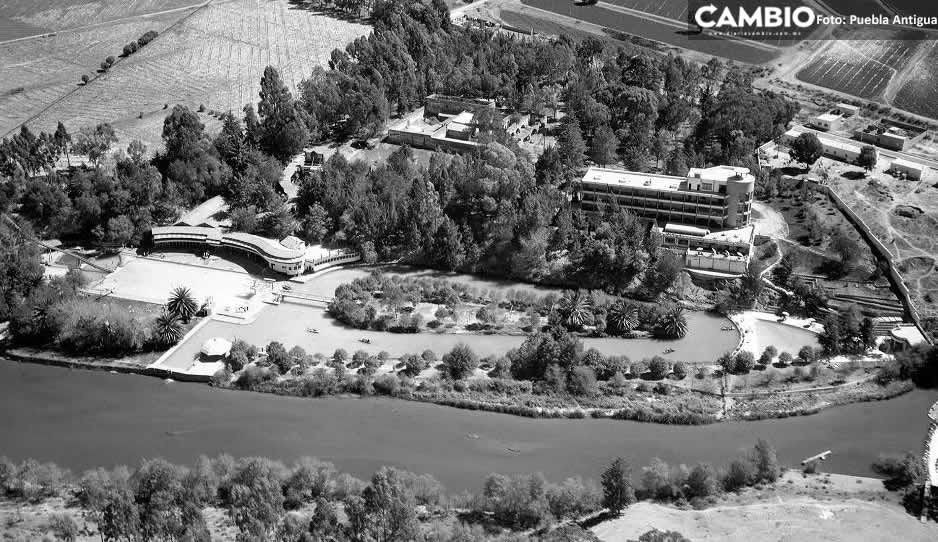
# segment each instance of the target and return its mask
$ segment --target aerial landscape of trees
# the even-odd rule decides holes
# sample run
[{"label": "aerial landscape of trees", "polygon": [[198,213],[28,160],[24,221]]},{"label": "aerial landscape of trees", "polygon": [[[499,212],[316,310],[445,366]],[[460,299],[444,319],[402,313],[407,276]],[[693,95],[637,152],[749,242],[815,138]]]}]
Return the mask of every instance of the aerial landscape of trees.
[{"label": "aerial landscape of trees", "polygon": [[[94,468],[77,477],[53,464],[28,460],[16,463],[0,456],[0,501],[32,506],[46,504],[56,507],[44,529],[65,540],[82,530],[105,541],[138,540],[167,540],[208,541],[230,525],[237,540],[330,541],[339,542],[428,542],[570,540],[567,535],[585,532],[573,522],[602,512],[614,517],[641,499],[661,503],[689,503],[699,509],[716,504],[723,493],[739,491],[750,486],[775,483],[782,472],[774,449],[761,439],[756,446],[721,469],[702,462],[691,468],[669,464],[657,458],[637,472],[622,458],[613,459],[601,474],[601,483],[575,476],[554,484],[539,474],[486,476],[477,492],[452,495],[433,476],[382,466],[366,482],[338,470],[332,463],[305,456],[290,466],[262,457],[201,456],[192,466],[180,466],[161,459],[143,459],[138,467]],[[76,505],[67,508],[54,504],[56,498],[67,498]]]}]

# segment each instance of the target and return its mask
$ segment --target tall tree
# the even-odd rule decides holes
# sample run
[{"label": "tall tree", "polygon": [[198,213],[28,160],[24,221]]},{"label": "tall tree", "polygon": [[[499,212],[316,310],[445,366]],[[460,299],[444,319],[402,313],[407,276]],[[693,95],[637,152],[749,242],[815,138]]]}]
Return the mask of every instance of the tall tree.
[{"label": "tall tree", "polygon": [[204,126],[197,114],[191,111],[188,107],[181,105],[176,105],[164,121],[162,136],[164,142],[167,161],[171,162],[176,160],[187,161],[193,158],[202,152],[201,142],[204,136]]},{"label": "tall tree", "polygon": [[64,153],[67,159],[67,162],[70,167],[70,153],[69,153],[72,140],[71,136],[62,122],[60,121],[53,136],[53,139],[60,152]]},{"label": "tall tree", "polygon": [[603,491],[603,506],[610,510],[613,514],[619,514],[636,500],[631,479],[631,466],[621,458],[617,458],[602,472],[601,483]]},{"label": "tall tree", "polygon": [[284,163],[298,153],[302,151],[309,138],[309,133],[304,123],[298,114],[290,92],[281,79],[278,71],[269,65],[265,70],[260,85],[260,101],[258,105],[258,113],[261,118],[261,148]]},{"label": "tall tree", "polygon": [[558,139],[558,149],[561,157],[568,168],[575,169],[582,166],[586,156],[587,147],[583,139],[581,130],[578,121],[573,117],[569,117],[565,120]]},{"label": "tall tree", "polygon": [[619,143],[613,131],[607,124],[603,124],[594,133],[590,149],[590,158],[598,164],[604,166],[616,160],[616,153]]}]

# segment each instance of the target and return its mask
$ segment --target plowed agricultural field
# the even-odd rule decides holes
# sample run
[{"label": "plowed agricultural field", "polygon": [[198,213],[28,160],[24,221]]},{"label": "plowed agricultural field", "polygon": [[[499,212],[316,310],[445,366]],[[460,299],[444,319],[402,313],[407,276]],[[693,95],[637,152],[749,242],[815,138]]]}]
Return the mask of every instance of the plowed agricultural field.
[{"label": "plowed agricultural field", "polygon": [[938,119],[938,72],[938,42],[928,42],[922,45],[931,48],[930,52],[911,72],[907,81],[898,92],[893,101],[894,105],[915,113]]},{"label": "plowed agricultural field", "polygon": [[[204,104],[207,110],[239,110],[247,103],[256,101],[260,78],[266,65],[278,67],[286,83],[293,88],[317,65],[324,64],[333,50],[370,31],[369,26],[332,18],[304,9],[295,8],[288,0],[217,0],[196,9],[175,13],[175,20],[164,20],[157,39],[133,55],[117,63],[112,69],[84,86],[76,85],[81,74],[91,72],[107,54],[117,55],[125,42],[156,24],[130,28],[113,45],[100,45],[109,39],[80,32],[59,33],[52,39],[61,41],[49,46],[48,62],[36,62],[22,70],[22,78],[38,82],[32,96],[29,85],[21,83],[0,93],[0,135],[24,120],[18,111],[30,108],[27,125],[36,130],[52,130],[60,119],[71,130],[102,122],[112,122],[124,145],[135,137],[154,149],[159,147],[161,122],[166,113],[163,105],[184,104],[194,109]],[[0,53],[3,63],[13,66],[15,58],[28,61],[43,40],[27,40],[6,46],[27,45],[24,49]],[[64,71],[68,73],[57,88],[42,88],[42,82],[55,80]],[[75,55],[83,46],[89,50],[88,55]],[[114,25],[107,25],[107,32],[113,32]]]},{"label": "plowed agricultural field", "polygon": [[180,18],[179,12],[118,22],[65,32],[60,32],[53,36],[0,44],[0,72],[4,73],[0,81],[0,136],[37,113],[58,99],[77,88],[82,74],[94,75],[99,64],[109,55],[117,56],[125,44],[151,29],[162,30]]},{"label": "plowed agricultural field", "polygon": [[155,13],[200,4],[203,0],[128,0],[124,1],[104,0],[0,0],[0,14],[7,18],[49,31],[61,30],[106,22],[139,15]]},{"label": "plowed agricultural field", "polygon": [[[858,33],[851,39],[843,39],[830,42],[825,50],[808,65],[797,73],[797,78],[807,83],[818,85],[865,99],[876,99],[881,97],[894,76],[906,67],[910,59],[921,42],[913,39],[913,34],[904,35],[902,39],[875,39],[883,36],[880,32],[868,35]],[[922,32],[910,31],[922,37]]]}]

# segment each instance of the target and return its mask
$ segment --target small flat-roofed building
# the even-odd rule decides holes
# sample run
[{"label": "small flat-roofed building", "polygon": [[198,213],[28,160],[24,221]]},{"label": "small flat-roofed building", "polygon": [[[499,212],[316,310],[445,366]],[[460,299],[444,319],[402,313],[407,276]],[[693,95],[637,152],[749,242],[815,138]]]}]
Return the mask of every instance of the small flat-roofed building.
[{"label": "small flat-roofed building", "polygon": [[685,266],[689,268],[731,274],[745,274],[749,264],[755,233],[755,227],[751,225],[743,228],[713,232],[704,228],[669,223],[663,229],[655,227],[654,229],[662,238],[662,246],[678,254],[683,257]]},{"label": "small flat-roofed building", "polygon": [[[861,153],[862,145],[850,142],[844,139],[819,133],[815,134],[822,146],[823,156],[850,163],[854,163],[858,160]],[[804,133],[812,133],[799,127],[794,127],[783,134],[780,139],[783,144],[788,145]]]},{"label": "small flat-roofed building", "polygon": [[891,164],[889,170],[891,172],[898,175],[902,175],[909,179],[916,180],[922,180],[926,170],[927,166],[909,160],[901,159],[896,159]]},{"label": "small flat-roofed building", "polygon": [[840,112],[845,118],[849,118],[860,114],[860,107],[842,102],[836,104],[836,110]]},{"label": "small flat-roofed building", "polygon": [[860,141],[891,150],[903,151],[912,146],[926,136],[926,130],[914,125],[893,120],[883,119],[877,124],[871,124],[855,131],[854,136]]},{"label": "small flat-roofed building", "polygon": [[817,129],[825,131],[836,130],[840,128],[843,117],[839,114],[828,112],[811,118],[809,124]]}]

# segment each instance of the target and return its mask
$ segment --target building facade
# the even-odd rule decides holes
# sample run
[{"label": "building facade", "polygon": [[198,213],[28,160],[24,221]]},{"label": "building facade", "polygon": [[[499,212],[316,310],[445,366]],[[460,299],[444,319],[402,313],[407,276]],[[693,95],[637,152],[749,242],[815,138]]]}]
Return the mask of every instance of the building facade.
[{"label": "building facade", "polygon": [[709,168],[692,168],[685,178],[602,168],[590,168],[579,184],[577,193],[581,208],[589,212],[601,212],[609,205],[614,205],[654,222],[653,229],[662,236],[662,246],[680,255],[687,268],[725,274],[738,275],[746,272],[749,263],[754,234],[751,217],[755,180],[746,167],[717,166]]},{"label": "building facade", "polygon": [[209,227],[175,226],[151,228],[153,246],[158,249],[174,248],[204,250],[215,252],[232,252],[245,255],[279,273],[290,276],[295,276],[340,264],[358,261],[362,258],[359,253],[350,251],[338,251],[325,253],[313,252],[305,246],[297,246],[293,238],[289,237],[279,242],[275,240],[240,232],[232,232],[224,233],[221,229]]},{"label": "building facade", "polygon": [[660,221],[722,230],[746,227],[751,223],[751,210],[754,193],[755,180],[747,168],[724,166],[707,168],[692,168],[686,177],[678,177],[603,168],[590,168],[580,182],[578,192],[582,208],[587,211],[600,211],[607,205],[614,203],[641,217]]}]

